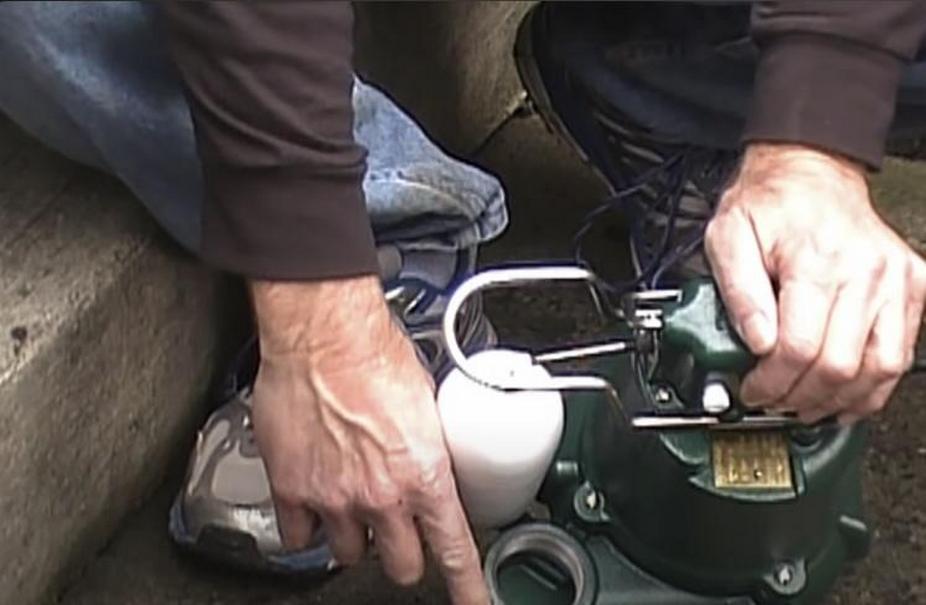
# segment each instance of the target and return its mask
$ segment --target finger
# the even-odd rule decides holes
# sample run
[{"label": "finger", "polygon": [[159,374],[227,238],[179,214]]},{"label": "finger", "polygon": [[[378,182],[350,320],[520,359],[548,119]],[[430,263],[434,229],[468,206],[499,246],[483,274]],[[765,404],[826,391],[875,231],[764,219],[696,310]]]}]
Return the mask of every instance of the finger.
[{"label": "finger", "polygon": [[366,529],[355,519],[345,513],[327,513],[320,516],[325,527],[332,553],[337,562],[346,566],[350,566],[359,562],[365,554],[368,542]]},{"label": "finger", "polygon": [[[862,381],[857,387],[837,393],[832,402],[816,413],[807,415],[810,419],[831,415],[838,411],[841,424],[851,424],[880,409],[885,405],[899,380],[890,376],[891,357],[898,356],[894,363],[908,369],[912,363],[921,323],[926,295],[926,267],[919,257],[912,257],[902,278],[899,271],[891,275],[893,284],[881,290],[888,293],[889,302],[884,303],[896,306],[882,309],[866,344],[865,360],[859,374],[874,378],[887,370],[888,377],[880,385],[873,379]],[[898,341],[885,337],[885,332],[902,335],[903,342],[899,351],[892,354],[878,354],[878,347],[893,348]],[[887,317],[893,317],[893,322],[888,322]],[[898,327],[897,321],[901,321],[903,327]],[[901,306],[903,310],[903,316],[901,320]]]},{"label": "finger", "polygon": [[864,419],[884,407],[899,380],[894,380],[883,384],[870,393],[868,398],[840,413],[838,417],[839,423],[845,426],[853,424]]},{"label": "finger", "polygon": [[732,211],[716,218],[709,224],[705,238],[707,255],[716,281],[732,324],[749,349],[756,355],[764,355],[774,347],[777,337],[777,308],[771,281],[763,260],[757,237],[750,220],[740,213]]},{"label": "finger", "polygon": [[376,548],[380,556],[384,570],[391,579],[401,585],[410,585],[418,582],[422,577],[424,570],[424,562],[421,543],[418,534],[417,528],[408,514],[396,512],[384,516],[374,521],[373,526]]},{"label": "finger", "polygon": [[924,301],[926,301],[926,264],[919,257],[915,257],[912,262],[906,280],[910,292],[907,297],[906,318],[906,340],[905,345],[911,356],[914,355],[922,322],[922,318],[924,310]]},{"label": "finger", "polygon": [[881,310],[869,338],[861,371],[854,381],[836,393],[835,398],[842,403],[849,417],[866,417],[882,409],[900,378],[906,370],[910,357],[906,349],[907,335],[906,327],[907,307],[905,298],[899,296],[889,300]]},{"label": "finger", "polygon": [[741,392],[742,399],[748,405],[766,405],[783,400],[806,370],[811,366],[819,354],[835,293],[833,289],[824,284],[798,278],[784,278],[779,293],[779,329],[777,342],[773,350],[756,365],[743,381]]},{"label": "finger", "polygon": [[479,556],[452,478],[448,473],[448,478],[435,488],[419,509],[417,519],[423,535],[447,584],[453,605],[488,605],[489,597],[481,569]]},{"label": "finger", "polygon": [[[906,329],[904,340],[904,349],[908,354],[904,367],[909,368],[913,361],[916,344],[921,325],[924,306],[924,289],[922,280],[908,281],[911,290],[907,298],[905,323]],[[882,409],[899,382],[899,378],[889,379],[874,389],[868,397],[856,397],[852,392],[845,396],[850,397],[855,397],[855,402],[849,410],[840,415],[840,423],[845,424],[852,424]],[[864,387],[859,390],[864,392]]]},{"label": "finger", "polygon": [[275,500],[275,506],[278,529],[284,549],[288,551],[300,550],[308,547],[318,526],[318,518],[313,512],[301,505],[284,504]]},{"label": "finger", "polygon": [[832,396],[841,388],[854,380],[861,368],[867,344],[878,309],[879,301],[874,296],[880,279],[856,279],[840,290],[830,313],[822,348],[812,365],[800,378],[781,404],[789,409],[808,410],[819,408],[818,412],[836,413],[838,400]]}]

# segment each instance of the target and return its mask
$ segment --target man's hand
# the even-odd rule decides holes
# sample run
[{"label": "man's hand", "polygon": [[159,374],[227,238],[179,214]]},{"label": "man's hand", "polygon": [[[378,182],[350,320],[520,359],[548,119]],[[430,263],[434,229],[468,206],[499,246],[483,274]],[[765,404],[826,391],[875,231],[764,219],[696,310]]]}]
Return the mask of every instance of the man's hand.
[{"label": "man's hand", "polygon": [[803,421],[812,422],[834,414],[847,423],[882,409],[899,379],[911,365],[926,294],[926,264],[874,212],[863,168],[845,159],[796,145],[753,144],[747,149],[738,175],[722,197],[717,213],[706,230],[706,251],[733,324],[751,350],[762,358],[744,381],[740,392],[745,403],[780,410],[796,410]]},{"label": "man's hand", "polygon": [[377,279],[373,276],[312,283],[254,283],[252,289],[259,326],[262,362],[254,389],[253,420],[257,442],[268,470],[284,544],[293,550],[305,546],[323,524],[335,557],[341,564],[353,565],[364,555],[370,527],[386,573],[399,584],[415,583],[423,574],[422,536],[445,576],[454,604],[486,605],[489,601],[480,568],[478,554],[459,501],[433,395],[433,381],[419,361],[413,346],[392,319]]}]

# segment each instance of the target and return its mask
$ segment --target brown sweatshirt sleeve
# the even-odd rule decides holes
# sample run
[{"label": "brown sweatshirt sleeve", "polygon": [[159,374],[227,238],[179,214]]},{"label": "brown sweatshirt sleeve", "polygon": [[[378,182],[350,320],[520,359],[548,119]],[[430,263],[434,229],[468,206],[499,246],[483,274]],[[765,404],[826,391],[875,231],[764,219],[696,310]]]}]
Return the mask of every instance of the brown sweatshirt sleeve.
[{"label": "brown sweatshirt sleeve", "polygon": [[180,72],[189,98],[205,185],[202,244],[204,258],[215,265],[256,279],[302,280],[376,273],[376,253],[361,188],[366,156],[352,136],[352,8],[349,2],[179,2],[171,0],[161,3],[166,18],[170,50]]},{"label": "brown sweatshirt sleeve", "polygon": [[752,104],[744,135],[744,141],[770,141],[804,143],[848,156],[875,168],[881,164],[888,129],[893,117],[898,85],[905,62],[914,56],[926,32],[926,2],[918,0],[764,0],[753,6],[752,33],[760,51]]}]

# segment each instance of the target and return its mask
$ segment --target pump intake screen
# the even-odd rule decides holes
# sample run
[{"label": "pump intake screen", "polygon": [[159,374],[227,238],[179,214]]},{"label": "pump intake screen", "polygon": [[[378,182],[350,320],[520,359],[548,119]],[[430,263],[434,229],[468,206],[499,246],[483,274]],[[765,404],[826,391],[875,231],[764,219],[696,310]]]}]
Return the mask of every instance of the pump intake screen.
[{"label": "pump intake screen", "polygon": [[713,431],[712,436],[712,453],[714,484],[716,488],[755,490],[793,489],[793,482],[788,444],[784,433],[780,431]]}]

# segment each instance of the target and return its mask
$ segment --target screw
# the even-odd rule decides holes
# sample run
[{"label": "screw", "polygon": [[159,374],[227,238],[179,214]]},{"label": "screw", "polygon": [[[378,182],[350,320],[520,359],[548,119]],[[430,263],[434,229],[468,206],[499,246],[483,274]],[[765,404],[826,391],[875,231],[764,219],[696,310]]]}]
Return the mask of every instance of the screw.
[{"label": "screw", "polygon": [[808,447],[817,443],[823,435],[819,426],[812,427],[802,426],[792,430],[792,439],[799,445]]},{"label": "screw", "polygon": [[702,405],[704,410],[708,413],[718,415],[723,413],[730,409],[731,403],[729,394],[725,386],[719,382],[711,382],[706,385],[702,394]]},{"label": "screw", "polygon": [[584,499],[584,503],[589,510],[596,510],[599,503],[599,499],[598,494],[596,490],[589,490]]},{"label": "screw", "polygon": [[775,573],[775,578],[779,585],[786,587],[794,580],[794,568],[789,564],[780,564]]},{"label": "screw", "polygon": [[671,399],[671,394],[667,388],[660,386],[655,392],[655,398],[656,402],[661,404],[668,403]]}]

